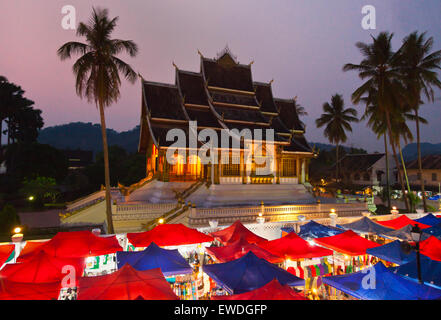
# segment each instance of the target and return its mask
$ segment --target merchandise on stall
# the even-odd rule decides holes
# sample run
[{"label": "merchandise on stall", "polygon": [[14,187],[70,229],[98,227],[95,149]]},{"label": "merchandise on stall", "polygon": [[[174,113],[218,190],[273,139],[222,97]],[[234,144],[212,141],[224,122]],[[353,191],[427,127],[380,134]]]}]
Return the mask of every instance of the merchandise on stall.
[{"label": "merchandise on stall", "polygon": [[133,300],[141,298],[145,300],[177,300],[178,298],[174,293],[159,268],[143,271],[137,271],[127,263],[120,269],[110,274],[101,276],[89,277],[83,277],[79,279],[78,294],[78,300]]},{"label": "merchandise on stall", "polygon": [[205,248],[206,252],[217,259],[220,263],[231,261],[240,258],[250,251],[254,253],[257,257],[262,258],[272,263],[282,263],[284,260],[284,258],[273,254],[266,250],[254,244],[251,244],[246,241],[245,238],[241,237],[236,241],[227,246],[219,247],[209,247]]},{"label": "merchandise on stall", "polygon": [[369,300],[421,300],[441,299],[441,290],[425,285],[419,284],[413,280],[407,279],[397,274],[385,267],[383,263],[379,262],[371,268],[374,270],[365,270],[355,273],[350,274],[326,277],[322,277],[323,283],[358,299]]},{"label": "merchandise on stall", "polygon": [[316,243],[325,247],[339,252],[351,256],[357,256],[366,254],[366,250],[372,248],[381,246],[378,243],[368,240],[358,235],[354,231],[348,230],[343,233],[330,237],[318,238],[314,240]]},{"label": "merchandise on stall", "polygon": [[165,277],[175,275],[179,275],[192,273],[193,271],[189,264],[180,254],[177,250],[169,250],[158,247],[155,243],[151,243],[144,251],[132,252],[117,252],[117,262],[118,268],[122,268],[126,263],[131,265],[135,269],[140,271],[158,268],[160,268]]},{"label": "merchandise on stall", "polygon": [[21,283],[7,280],[2,278],[0,288],[0,300],[57,300],[60,294],[60,281],[51,282],[47,283]]},{"label": "merchandise on stall", "polygon": [[344,230],[334,227],[323,225],[311,220],[311,221],[301,226],[300,227],[300,231],[298,234],[301,238],[306,239],[312,239],[326,237],[336,235],[344,232]]},{"label": "merchandise on stall", "polygon": [[287,285],[282,285],[275,279],[261,287],[251,291],[240,294],[231,295],[217,296],[212,297],[212,300],[246,300],[250,301],[257,300],[308,300],[301,294],[296,292],[291,288]]},{"label": "merchandise on stall", "polygon": [[247,242],[252,244],[266,241],[268,240],[257,235],[251,231],[242,224],[239,219],[230,226],[224,229],[211,233],[211,234],[216,240],[220,241],[223,245],[227,245],[232,243],[240,239],[240,238],[244,238]]},{"label": "merchandise on stall", "polygon": [[416,254],[414,251],[408,252],[404,252],[401,245],[401,241],[397,240],[379,247],[371,248],[366,250],[367,253],[378,258],[398,265],[401,265],[416,259]]},{"label": "merchandise on stall", "polygon": [[333,270],[332,265],[328,262],[327,258],[322,258],[320,264],[303,265],[300,261],[296,266],[292,266],[287,269],[287,271],[295,275],[300,278],[305,279],[312,278],[320,276],[326,276],[332,274]]},{"label": "merchandise on stall", "polygon": [[341,225],[338,226],[342,228],[342,229],[355,231],[356,232],[366,234],[370,234],[381,235],[388,232],[395,230],[377,223],[366,217],[364,217],[360,219],[353,222]]},{"label": "merchandise on stall", "polygon": [[224,263],[207,265],[203,266],[203,271],[215,281],[219,286],[223,288],[231,294],[237,294],[253,290],[263,286],[275,278],[283,285],[298,286],[304,286],[304,280],[291,274],[285,270],[274,265],[264,259],[259,258],[250,251],[246,255],[239,259]]},{"label": "merchandise on stall", "polygon": [[25,283],[48,283],[58,281],[60,281],[68,275],[74,276],[73,280],[80,277],[83,273],[85,265],[85,262],[83,258],[64,258],[54,257],[42,251],[41,251],[31,256],[33,257],[23,263],[7,264],[0,272],[0,277],[3,277],[11,281]]},{"label": "merchandise on stall", "polygon": [[333,253],[331,250],[311,244],[294,233],[290,233],[284,237],[270,241],[264,242],[257,244],[262,248],[277,256],[293,260],[307,258],[314,258],[328,256],[332,255]]},{"label": "merchandise on stall", "polygon": [[396,230],[404,227],[410,224],[413,226],[418,225],[421,229],[425,229],[430,227],[430,226],[416,221],[409,218],[405,215],[399,215],[401,216],[395,219],[383,221],[377,221],[380,225],[388,227]]},{"label": "merchandise on stall", "polygon": [[210,242],[214,241],[212,237],[196,230],[185,226],[182,224],[161,224],[149,231],[136,233],[127,233],[127,238],[132,245],[136,247],[148,247],[153,242],[160,247],[188,245]]}]

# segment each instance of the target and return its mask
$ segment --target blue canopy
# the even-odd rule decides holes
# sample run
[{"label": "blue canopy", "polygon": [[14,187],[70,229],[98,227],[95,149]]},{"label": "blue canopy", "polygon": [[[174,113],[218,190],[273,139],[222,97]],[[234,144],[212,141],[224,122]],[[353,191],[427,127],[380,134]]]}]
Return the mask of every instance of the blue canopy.
[{"label": "blue canopy", "polygon": [[[421,255],[421,272],[422,280],[426,283],[434,285],[441,287],[441,262],[433,260],[428,257]],[[397,267],[391,268],[394,272],[400,275],[411,278],[418,281],[417,268],[417,264],[416,259],[412,261]]]},{"label": "blue canopy", "polygon": [[425,216],[421,218],[417,219],[414,220],[417,221],[417,222],[431,226],[433,226],[437,225],[441,223],[441,219],[437,218],[436,216],[431,213],[430,213]]},{"label": "blue canopy", "polygon": [[[386,237],[387,238],[405,240],[403,241],[413,242],[413,240],[411,234],[411,229],[414,227],[410,224],[406,226],[399,229],[390,231],[383,234],[382,236]],[[422,234],[421,236],[421,240],[424,240],[431,237],[423,232],[426,230],[428,229],[424,229]]]},{"label": "blue canopy", "polygon": [[397,240],[382,246],[369,249],[366,250],[366,253],[384,260],[400,265],[404,264],[416,259],[416,254],[413,250],[407,255],[401,248],[401,241]]},{"label": "blue canopy", "polygon": [[351,223],[340,225],[338,226],[346,230],[353,230],[354,232],[374,234],[380,235],[386,232],[392,231],[394,229],[386,227],[379,224],[366,217],[364,217]]},{"label": "blue canopy", "polygon": [[429,200],[439,200],[440,199],[440,195],[438,194],[439,195],[432,196],[427,199]]},{"label": "blue canopy", "polygon": [[429,228],[423,229],[423,235],[427,235],[428,237],[433,235],[434,236],[440,239],[441,239],[441,223],[438,224],[433,226]]},{"label": "blue canopy", "polygon": [[320,224],[312,220],[312,221],[309,222],[305,224],[300,227],[300,232],[297,234],[301,237],[305,239],[312,238],[318,238],[332,236],[342,233],[346,230],[341,229]]},{"label": "blue canopy", "polygon": [[283,236],[283,232],[288,233],[294,232],[295,231],[293,227],[283,227],[281,228],[282,234]]},{"label": "blue canopy", "polygon": [[[441,299],[441,291],[428,285],[421,285],[412,280],[407,279],[397,274],[385,267],[383,263],[379,262],[374,266],[375,274],[370,273],[374,271],[368,270],[364,274],[363,271],[344,275],[324,277],[322,279],[324,283],[331,286],[356,298],[364,300],[428,300]],[[372,287],[370,281],[366,279],[371,275],[375,282],[371,283],[376,285]]]},{"label": "blue canopy", "polygon": [[237,294],[247,292],[262,287],[274,279],[277,279],[282,285],[297,286],[304,286],[304,280],[269,262],[263,259],[259,258],[250,251],[241,258],[225,263],[205,265],[203,267],[203,271],[213,279],[216,283],[227,291],[232,294]]},{"label": "blue canopy", "polygon": [[145,250],[137,252],[127,252],[121,251],[117,252],[117,261],[118,269],[120,269],[127,263],[135,269],[139,271],[161,268],[162,273],[167,277],[168,276],[193,273],[193,271],[188,263],[180,254],[177,250],[168,250],[158,247],[155,243],[151,243]]}]

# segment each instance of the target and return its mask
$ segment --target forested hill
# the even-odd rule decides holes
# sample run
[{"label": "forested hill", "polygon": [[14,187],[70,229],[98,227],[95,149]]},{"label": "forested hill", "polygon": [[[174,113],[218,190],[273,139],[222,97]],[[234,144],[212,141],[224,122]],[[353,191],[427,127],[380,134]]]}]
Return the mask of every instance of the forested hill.
[{"label": "forested hill", "polygon": [[[58,149],[68,149],[75,150],[77,149],[94,151],[95,155],[98,152],[102,151],[102,145],[101,126],[97,124],[78,122],[44,128],[40,132],[38,138],[38,142],[44,144],[48,144]],[[112,129],[107,129],[108,145],[117,145],[125,149],[127,152],[132,153],[137,151],[139,138],[140,128],[138,126],[131,130],[122,132],[118,132]]]}]

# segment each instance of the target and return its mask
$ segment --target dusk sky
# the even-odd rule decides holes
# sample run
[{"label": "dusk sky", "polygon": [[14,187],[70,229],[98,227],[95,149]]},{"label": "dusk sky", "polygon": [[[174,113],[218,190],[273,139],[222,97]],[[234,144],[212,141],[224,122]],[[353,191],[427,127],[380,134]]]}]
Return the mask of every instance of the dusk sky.
[{"label": "dusk sky", "polygon": [[[296,96],[309,114],[304,120],[307,126],[306,136],[309,141],[326,142],[322,129],[316,129],[314,121],[322,113],[322,104],[337,92],[343,94],[347,106],[351,106],[350,95],[361,82],[355,72],[342,72],[343,65],[349,62],[358,63],[362,58],[354,44],[358,41],[369,42],[371,34],[375,35],[382,31],[394,32],[394,46],[397,50],[403,37],[415,30],[428,32],[435,40],[435,50],[441,49],[441,0],[313,0],[224,0],[220,1],[204,0],[115,0],[95,1],[73,0],[0,0],[0,74],[24,88],[27,97],[35,102],[35,107],[43,110],[44,127],[78,121],[100,123],[97,108],[76,96],[72,71],[73,60],[60,61],[56,54],[57,49],[68,40],[85,41],[76,37],[74,30],[64,30],[61,25],[62,15],[61,10],[64,5],[72,5],[76,8],[77,22],[89,20],[92,6],[107,7],[111,16],[121,17],[114,37],[133,40],[139,45],[139,55],[135,58],[123,58],[147,80],[174,83],[173,60],[180,69],[199,71],[198,49],[207,57],[213,57],[227,45],[242,64],[255,61],[252,67],[254,80],[267,82],[274,78],[273,92],[276,97],[289,98]],[[139,124],[141,96],[140,82],[133,85],[123,82],[121,100],[106,111],[107,126],[118,131],[128,130]],[[424,105],[421,115],[429,120],[429,125],[422,127],[422,141],[441,143],[441,100],[432,105]],[[355,125],[346,145],[364,148],[371,152],[385,149],[363,122]],[[361,8],[366,5],[376,6],[376,30],[363,30]],[[361,115],[364,108],[355,106]]]}]

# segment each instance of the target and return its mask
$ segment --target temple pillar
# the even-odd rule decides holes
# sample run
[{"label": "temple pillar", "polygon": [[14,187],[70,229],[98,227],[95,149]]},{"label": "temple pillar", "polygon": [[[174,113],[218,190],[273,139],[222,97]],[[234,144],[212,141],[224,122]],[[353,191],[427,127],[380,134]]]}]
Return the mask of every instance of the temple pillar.
[{"label": "temple pillar", "polygon": [[305,183],[305,159],[302,159],[301,162],[301,176],[300,183],[303,183],[301,184]]}]

